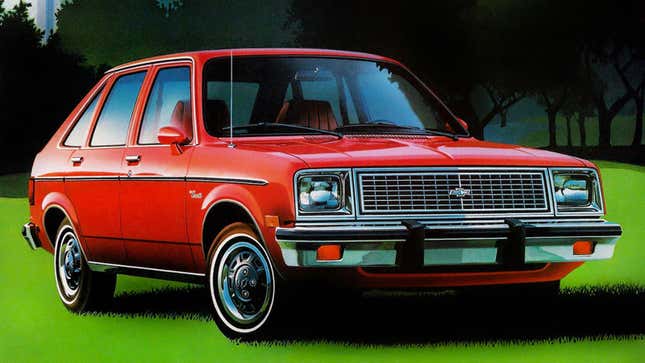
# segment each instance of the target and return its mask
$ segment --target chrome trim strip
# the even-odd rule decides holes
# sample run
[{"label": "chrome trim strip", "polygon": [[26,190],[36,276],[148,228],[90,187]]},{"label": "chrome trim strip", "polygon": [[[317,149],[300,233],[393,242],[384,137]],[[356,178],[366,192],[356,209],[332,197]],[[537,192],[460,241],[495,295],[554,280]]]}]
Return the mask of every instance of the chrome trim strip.
[{"label": "chrome trim strip", "polygon": [[270,182],[262,179],[242,178],[216,177],[207,177],[191,176],[186,178],[187,181],[198,182],[226,183],[239,184],[255,185],[262,186],[266,185]]},{"label": "chrome trim strip", "polygon": [[34,177],[33,180],[36,181],[64,181],[64,177],[59,177],[45,176],[43,177]]},{"label": "chrome trim strip", "polygon": [[283,239],[279,239],[278,242],[281,243],[296,243],[306,245],[334,244],[342,244],[347,243],[351,245],[353,244],[374,243],[396,243],[405,242],[405,239],[379,239],[381,240],[373,239],[365,239],[343,240],[329,240],[319,241],[299,240]]},{"label": "chrome trim strip", "polygon": [[118,178],[121,181],[178,181],[182,182],[186,180],[182,177],[174,177],[152,176],[122,176]]},{"label": "chrome trim strip", "polygon": [[105,181],[109,180],[134,181],[179,181],[202,182],[240,184],[263,186],[267,185],[269,182],[265,180],[257,179],[235,178],[211,177],[176,177],[154,176],[66,176],[64,177],[35,177],[34,180],[61,181]]},{"label": "chrome trim strip", "polygon": [[194,62],[194,58],[190,56],[178,56],[176,57],[171,57],[160,59],[153,59],[137,61],[133,63],[128,63],[114,67],[106,71],[105,74],[107,74],[115,72],[147,65],[160,65],[166,63],[173,63],[177,61],[185,60]]},{"label": "chrome trim strip", "polygon": [[[349,221],[337,221],[329,220],[317,222],[297,222],[294,227],[342,227],[363,226],[371,228],[376,227],[401,226],[401,221],[383,220],[373,220]],[[465,220],[461,219],[451,220],[429,220],[417,219],[416,221],[423,224],[431,226],[433,225],[454,226],[461,228],[465,226],[473,226],[485,224],[488,225],[497,225],[504,224],[504,220],[495,218],[497,219],[485,219]],[[525,219],[520,219],[522,222],[531,224],[540,223],[578,223],[582,222],[589,223],[602,223],[607,221],[599,218],[578,218],[538,219],[527,218]]]},{"label": "chrome trim strip", "polygon": [[64,177],[65,182],[66,181],[111,181],[109,180],[115,181],[120,179],[120,177],[118,176],[68,176]]},{"label": "chrome trim strip", "polygon": [[138,270],[150,271],[163,273],[194,276],[197,277],[203,277],[206,275],[203,273],[196,273],[183,271],[171,270],[155,268],[139,266],[119,264],[110,263],[94,261],[88,261],[88,266],[89,264],[91,270],[95,271],[104,272],[111,269],[117,269],[122,268]]}]

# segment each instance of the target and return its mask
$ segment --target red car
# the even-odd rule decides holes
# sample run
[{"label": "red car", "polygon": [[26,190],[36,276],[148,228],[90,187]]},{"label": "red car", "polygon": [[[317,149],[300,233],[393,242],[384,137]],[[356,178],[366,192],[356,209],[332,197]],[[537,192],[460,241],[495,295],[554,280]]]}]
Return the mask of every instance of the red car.
[{"label": "red car", "polygon": [[602,219],[605,209],[598,168],[588,161],[546,151],[480,141],[469,136],[467,127],[423,83],[398,62],[381,56],[353,52],[303,49],[240,49],[196,52],[163,56],[125,64],[108,71],[75,109],[35,159],[29,184],[30,220],[22,229],[29,246],[53,252],[57,289],[64,306],[77,313],[110,302],[118,273],[205,283],[210,290],[217,325],[229,336],[247,337],[265,331],[277,305],[284,303],[285,288],[303,283],[360,289],[443,288],[490,285],[529,286],[529,291],[557,292],[560,280],[586,261],[611,258],[622,228]]}]

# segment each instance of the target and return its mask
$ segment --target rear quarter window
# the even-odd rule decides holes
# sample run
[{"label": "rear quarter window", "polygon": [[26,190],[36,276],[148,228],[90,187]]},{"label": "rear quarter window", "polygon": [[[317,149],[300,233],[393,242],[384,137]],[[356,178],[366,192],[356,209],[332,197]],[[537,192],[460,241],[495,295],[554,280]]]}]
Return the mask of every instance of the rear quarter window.
[{"label": "rear quarter window", "polygon": [[86,139],[89,128],[95,112],[98,101],[103,90],[97,92],[87,107],[83,111],[81,115],[78,119],[70,132],[66,138],[63,144],[64,146],[75,147],[81,147]]}]

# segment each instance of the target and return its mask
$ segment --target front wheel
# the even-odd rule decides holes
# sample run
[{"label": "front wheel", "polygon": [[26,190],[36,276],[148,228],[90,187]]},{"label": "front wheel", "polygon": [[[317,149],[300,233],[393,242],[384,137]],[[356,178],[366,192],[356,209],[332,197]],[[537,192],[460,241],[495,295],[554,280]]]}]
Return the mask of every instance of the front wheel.
[{"label": "front wheel", "polygon": [[215,321],[222,332],[229,338],[250,338],[258,335],[265,331],[272,315],[275,299],[276,285],[274,269],[269,256],[251,227],[242,223],[233,223],[222,230],[215,239],[209,255],[209,272],[208,279],[210,295],[215,311]]},{"label": "front wheel", "polygon": [[108,304],[112,299],[116,284],[116,275],[114,274],[91,271],[87,263],[77,236],[69,220],[65,219],[58,228],[54,254],[54,270],[58,293],[62,302],[68,310],[79,313],[90,310],[100,309]]}]

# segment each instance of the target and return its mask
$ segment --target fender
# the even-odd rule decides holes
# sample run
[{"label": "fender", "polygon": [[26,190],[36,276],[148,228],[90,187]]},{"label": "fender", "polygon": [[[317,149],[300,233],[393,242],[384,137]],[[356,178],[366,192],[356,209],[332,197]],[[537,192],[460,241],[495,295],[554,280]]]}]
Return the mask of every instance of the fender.
[{"label": "fender", "polygon": [[[82,234],[77,214],[70,199],[65,194],[58,192],[53,192],[46,195],[41,204],[41,210],[43,210],[41,224],[44,230],[45,224],[45,216],[50,208],[58,208],[65,214],[72,224],[72,227],[77,236],[79,236],[79,241],[83,250],[84,250],[83,241],[80,237]],[[49,241],[51,246],[53,246],[55,241],[51,241],[45,232],[45,235]]]},{"label": "fender", "polygon": [[203,236],[203,226],[207,215],[211,208],[220,203],[227,202],[231,202],[236,204],[245,209],[252,219],[260,235],[261,242],[266,245],[264,238],[264,233],[265,225],[262,216],[262,210],[251,192],[247,190],[244,186],[237,184],[223,184],[214,187],[205,197],[202,203],[200,211],[200,228],[198,236],[198,241],[202,242]]}]

